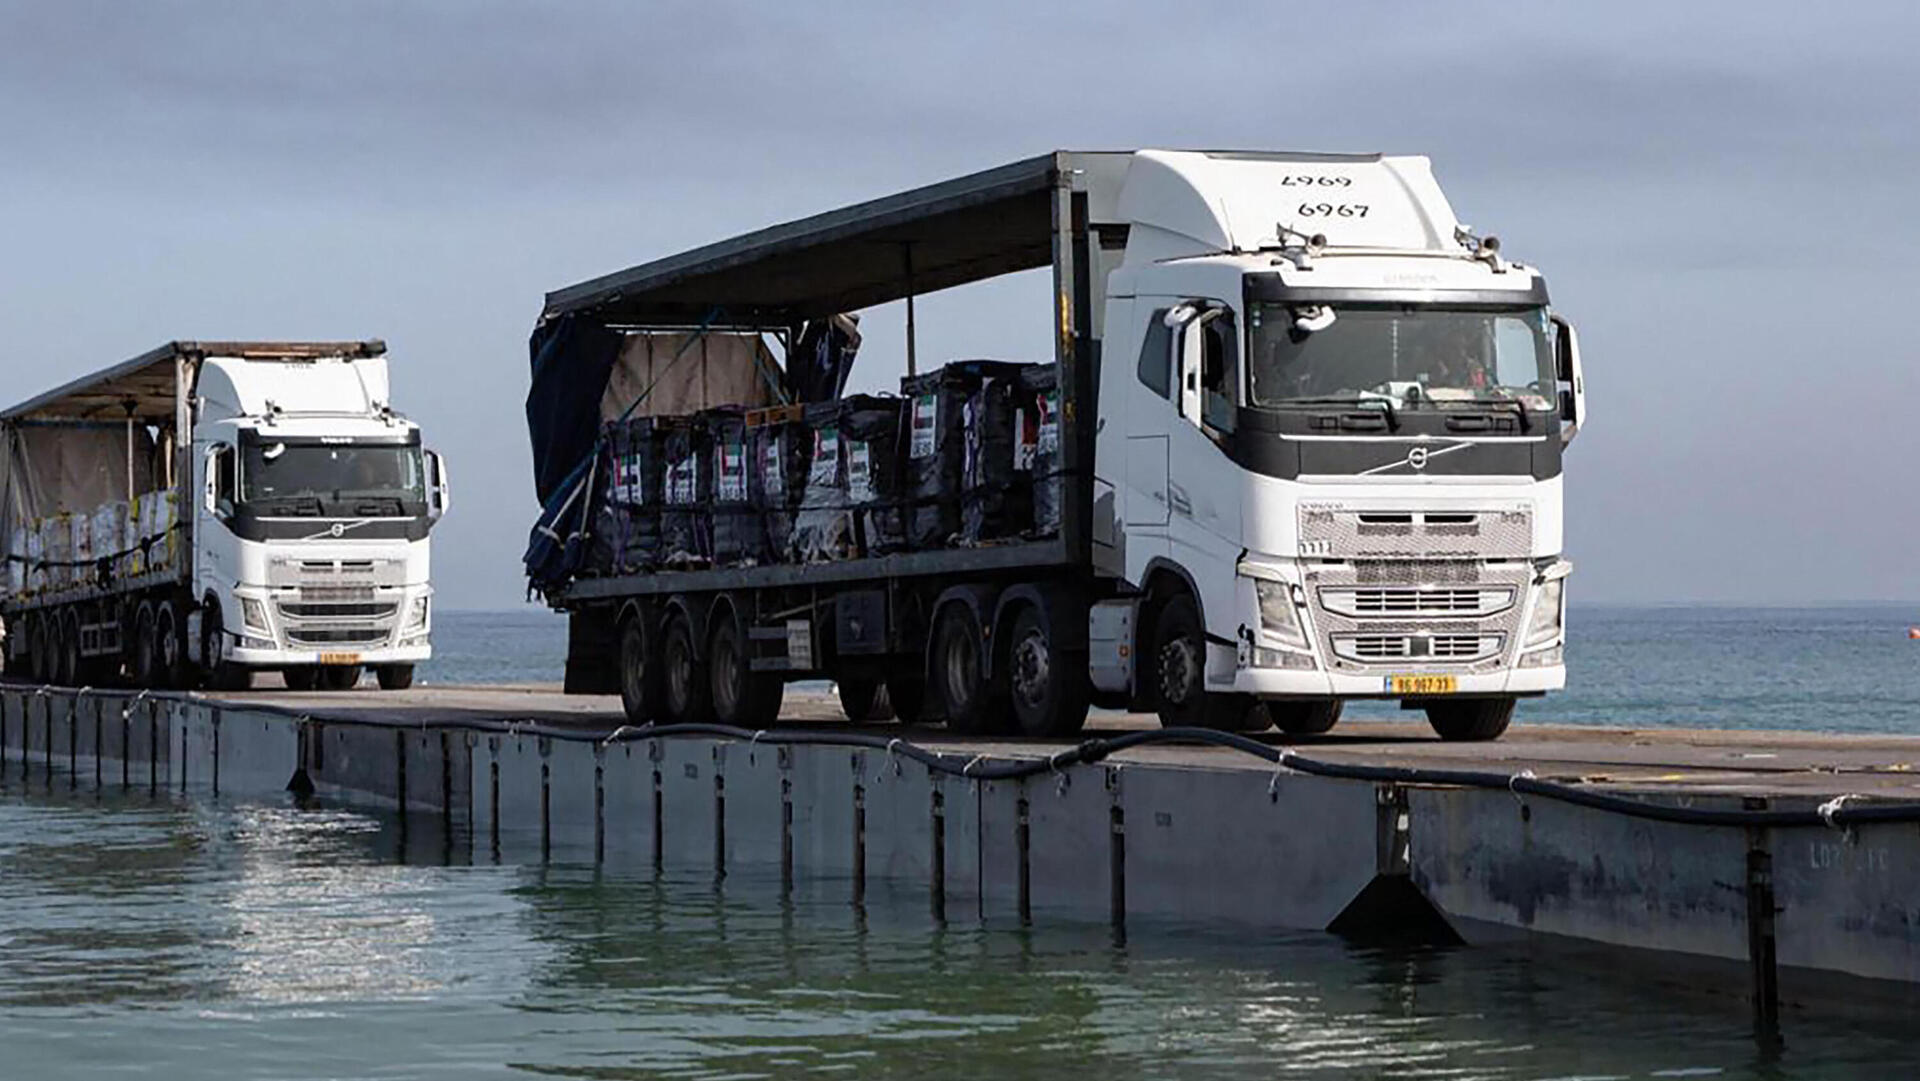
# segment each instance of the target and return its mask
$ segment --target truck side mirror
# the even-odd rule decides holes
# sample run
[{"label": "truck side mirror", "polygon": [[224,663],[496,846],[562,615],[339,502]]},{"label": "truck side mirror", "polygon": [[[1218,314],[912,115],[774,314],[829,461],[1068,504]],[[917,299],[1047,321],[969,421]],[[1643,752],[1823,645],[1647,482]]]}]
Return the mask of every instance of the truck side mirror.
[{"label": "truck side mirror", "polygon": [[1189,318],[1177,331],[1178,402],[1180,415],[1197,425],[1202,417],[1202,371],[1204,363],[1205,334],[1203,326],[1197,319]]},{"label": "truck side mirror", "polygon": [[1576,334],[1570,323],[1560,316],[1555,316],[1551,319],[1556,329],[1555,342],[1556,379],[1562,386],[1558,394],[1563,443],[1570,443],[1585,419],[1584,382]]},{"label": "truck side mirror", "polygon": [[233,449],[224,443],[208,447],[204,457],[203,502],[207,513],[224,518],[231,512],[233,493]]},{"label": "truck side mirror", "polygon": [[428,517],[436,519],[445,514],[450,505],[450,489],[446,467],[441,455],[434,451],[427,451],[425,455],[427,468],[428,494]]}]

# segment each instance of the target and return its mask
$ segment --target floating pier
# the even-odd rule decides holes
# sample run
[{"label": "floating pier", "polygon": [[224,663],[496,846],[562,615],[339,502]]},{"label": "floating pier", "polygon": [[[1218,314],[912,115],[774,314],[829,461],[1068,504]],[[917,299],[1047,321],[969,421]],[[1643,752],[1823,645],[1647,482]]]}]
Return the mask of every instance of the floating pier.
[{"label": "floating pier", "polygon": [[476,859],[542,860],[558,850],[671,869],[779,868],[783,882],[842,889],[857,903],[872,883],[926,892],[931,913],[942,920],[1105,919],[1123,936],[1130,921],[1168,919],[1472,944],[1534,939],[1594,949],[1671,973],[1678,959],[1699,962],[1688,982],[1752,1000],[1758,1022],[1771,1025],[1782,1004],[1861,995],[1908,1003],[1920,998],[1920,738],[1520,726],[1498,743],[1442,744],[1421,724],[1350,722],[1322,738],[1221,737],[1202,745],[1173,740],[1139,715],[1100,715],[1081,743],[957,739],[939,729],[847,724],[828,698],[793,695],[781,727],[758,733],[625,727],[615,700],[510,688],[431,688],[402,692],[197,694],[63,689],[0,685],[0,775],[57,790],[137,789],[197,796],[278,798],[285,791],[400,812],[401,828],[437,825]]}]

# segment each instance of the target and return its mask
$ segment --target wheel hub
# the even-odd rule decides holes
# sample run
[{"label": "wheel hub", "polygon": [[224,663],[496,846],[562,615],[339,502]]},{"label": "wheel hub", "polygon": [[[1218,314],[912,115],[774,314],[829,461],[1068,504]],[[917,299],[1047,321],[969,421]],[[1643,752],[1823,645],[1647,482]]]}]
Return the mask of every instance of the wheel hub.
[{"label": "wheel hub", "polygon": [[1044,697],[1050,679],[1050,661],[1045,638],[1037,632],[1024,638],[1015,646],[1012,680],[1014,690],[1025,703],[1036,704]]},{"label": "wheel hub", "polygon": [[1159,659],[1160,688],[1162,700],[1175,705],[1184,704],[1190,697],[1196,682],[1195,675],[1199,666],[1195,663],[1193,648],[1184,639],[1167,643],[1162,649]]}]

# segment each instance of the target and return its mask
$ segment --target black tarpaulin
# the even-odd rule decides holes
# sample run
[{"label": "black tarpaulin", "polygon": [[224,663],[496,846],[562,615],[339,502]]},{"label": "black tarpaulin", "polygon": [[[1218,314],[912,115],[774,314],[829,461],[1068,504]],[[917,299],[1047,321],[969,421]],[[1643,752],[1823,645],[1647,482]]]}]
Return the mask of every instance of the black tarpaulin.
[{"label": "black tarpaulin", "polygon": [[593,452],[600,425],[599,404],[623,337],[587,315],[568,314],[537,326],[530,338],[531,382],[526,401],[526,413],[532,446],[537,496],[544,509],[563,488],[566,480]]}]

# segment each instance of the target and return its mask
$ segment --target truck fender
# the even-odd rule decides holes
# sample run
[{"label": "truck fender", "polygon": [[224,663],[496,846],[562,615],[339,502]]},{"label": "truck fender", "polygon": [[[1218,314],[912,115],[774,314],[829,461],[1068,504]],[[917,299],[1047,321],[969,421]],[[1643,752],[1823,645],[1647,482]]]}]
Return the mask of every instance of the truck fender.
[{"label": "truck fender", "polygon": [[1011,631],[1013,618],[1022,605],[1032,604],[1042,612],[1052,633],[1054,648],[1075,651],[1086,650],[1088,643],[1087,609],[1080,590],[1058,583],[1022,583],[1007,589],[998,598],[994,619],[995,637],[1002,642]]},{"label": "truck fender", "polygon": [[989,639],[983,654],[983,671],[990,679],[992,671],[994,617],[999,588],[991,585],[971,584],[952,586],[943,591],[936,600],[928,616],[926,641],[922,644],[922,670],[930,681],[933,674],[932,666],[934,641],[932,632],[948,605],[963,605],[969,608]]},{"label": "truck fender", "polygon": [[[1203,632],[1210,643],[1232,647],[1238,646],[1234,641],[1214,634],[1207,630],[1209,626],[1203,594],[1189,571],[1179,563],[1167,557],[1157,556],[1148,562],[1143,578],[1150,592],[1157,576],[1172,575],[1178,579],[1195,605]],[[1157,618],[1157,604],[1150,603],[1142,607],[1142,617],[1136,635],[1141,643],[1150,641],[1153,630],[1148,613],[1152,613],[1151,618]]]}]

